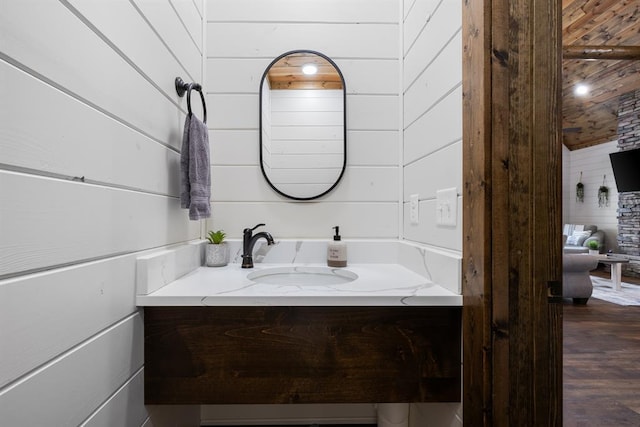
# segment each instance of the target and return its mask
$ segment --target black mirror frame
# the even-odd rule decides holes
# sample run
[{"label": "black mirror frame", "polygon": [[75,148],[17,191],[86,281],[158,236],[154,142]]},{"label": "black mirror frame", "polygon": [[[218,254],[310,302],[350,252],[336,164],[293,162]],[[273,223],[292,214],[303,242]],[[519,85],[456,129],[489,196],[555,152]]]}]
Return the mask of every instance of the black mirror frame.
[{"label": "black mirror frame", "polygon": [[[286,52],[274,59],[267,67],[264,72],[260,81],[259,94],[259,140],[260,166],[263,175],[267,182],[274,191],[279,194],[290,199],[302,201],[313,200],[323,197],[334,189],[338,184],[342,178],[346,169],[347,159],[347,131],[346,86],[344,77],[340,69],[332,59],[322,53],[312,50],[300,49]],[[264,168],[263,158],[262,141],[262,93],[264,82],[271,67],[281,59],[285,57],[297,53],[308,53],[317,55],[328,61],[334,68],[340,77],[342,82],[343,98],[343,164],[340,174],[332,186],[322,193],[308,197],[302,197],[292,196],[281,191],[270,181]]]}]

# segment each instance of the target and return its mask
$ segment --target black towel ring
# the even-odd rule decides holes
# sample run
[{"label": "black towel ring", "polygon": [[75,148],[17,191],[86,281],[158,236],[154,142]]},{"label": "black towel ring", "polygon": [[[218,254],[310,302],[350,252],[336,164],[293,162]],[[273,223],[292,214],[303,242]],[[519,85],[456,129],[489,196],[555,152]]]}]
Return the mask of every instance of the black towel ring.
[{"label": "black towel ring", "polygon": [[207,116],[206,105],[205,100],[201,85],[197,83],[185,83],[180,77],[176,77],[175,82],[175,87],[177,92],[180,97],[183,97],[186,92],[187,94],[187,100],[188,114],[192,116],[191,101],[190,97],[192,89],[199,92],[202,104],[203,110],[203,121],[205,124],[207,120]]}]

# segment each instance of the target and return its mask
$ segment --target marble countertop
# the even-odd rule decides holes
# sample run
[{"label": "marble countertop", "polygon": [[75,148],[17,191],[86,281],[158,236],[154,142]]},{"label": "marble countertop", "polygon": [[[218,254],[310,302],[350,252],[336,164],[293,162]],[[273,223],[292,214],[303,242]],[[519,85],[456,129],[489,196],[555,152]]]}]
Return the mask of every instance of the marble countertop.
[{"label": "marble countertop", "polygon": [[[291,267],[291,264],[268,263],[258,264],[252,269],[242,269],[239,263],[232,263],[225,267],[200,267],[148,294],[138,294],[136,300],[138,306],[462,306],[462,296],[432,282],[426,278],[398,264],[349,264],[345,269],[357,274],[358,278],[348,283],[329,285],[288,285],[257,283],[247,278],[248,273],[274,267]],[[321,267],[327,264],[300,263],[299,266]]]}]

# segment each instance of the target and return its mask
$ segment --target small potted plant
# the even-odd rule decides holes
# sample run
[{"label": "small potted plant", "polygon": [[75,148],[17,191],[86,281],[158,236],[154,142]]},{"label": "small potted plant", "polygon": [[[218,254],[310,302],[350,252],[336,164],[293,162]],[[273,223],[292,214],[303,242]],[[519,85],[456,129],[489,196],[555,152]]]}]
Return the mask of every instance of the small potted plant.
[{"label": "small potted plant", "polygon": [[206,246],[206,265],[210,267],[217,267],[226,266],[229,261],[229,248],[226,242],[224,240],[227,234],[222,230],[218,230],[216,231],[209,231],[207,238],[209,242]]},{"label": "small potted plant", "polygon": [[592,240],[587,243],[587,247],[589,248],[589,254],[592,255],[598,255],[599,253],[599,245],[597,241],[593,240]]}]

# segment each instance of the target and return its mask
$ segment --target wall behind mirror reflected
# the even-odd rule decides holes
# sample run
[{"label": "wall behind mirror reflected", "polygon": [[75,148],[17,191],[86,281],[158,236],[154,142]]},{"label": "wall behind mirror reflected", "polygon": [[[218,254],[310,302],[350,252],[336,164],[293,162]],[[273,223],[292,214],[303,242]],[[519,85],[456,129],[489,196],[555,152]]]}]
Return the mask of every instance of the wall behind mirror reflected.
[{"label": "wall behind mirror reflected", "polygon": [[266,180],[277,193],[289,198],[299,200],[312,200],[327,194],[337,185],[344,172],[346,164],[346,109],[345,82],[339,69],[331,59],[318,52],[302,50],[287,52],[279,56],[267,67],[261,80],[260,103],[260,165]]}]

